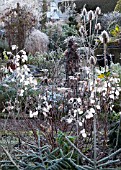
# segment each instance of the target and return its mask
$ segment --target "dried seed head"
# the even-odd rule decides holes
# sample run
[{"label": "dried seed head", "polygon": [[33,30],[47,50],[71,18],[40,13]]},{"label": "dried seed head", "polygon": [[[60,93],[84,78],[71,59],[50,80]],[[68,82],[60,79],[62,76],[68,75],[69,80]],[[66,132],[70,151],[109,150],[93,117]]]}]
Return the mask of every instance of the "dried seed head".
[{"label": "dried seed head", "polygon": [[98,6],[95,11],[95,15],[100,15],[101,14],[101,10]]},{"label": "dried seed head", "polygon": [[108,33],[104,30],[101,34],[100,39],[102,43],[108,43],[109,41],[109,37]]},{"label": "dried seed head", "polygon": [[88,13],[88,17],[89,21],[92,20],[94,20],[95,16],[93,11],[91,9]]},{"label": "dried seed head", "polygon": [[99,23],[98,22],[95,26],[96,31],[97,30],[101,30],[101,24]]},{"label": "dried seed head", "polygon": [[85,7],[84,7],[82,11],[82,15],[85,16],[87,15],[87,11]]},{"label": "dried seed head", "polygon": [[96,65],[97,60],[96,57],[92,56],[91,56],[89,60],[91,61],[89,61],[90,65]]}]

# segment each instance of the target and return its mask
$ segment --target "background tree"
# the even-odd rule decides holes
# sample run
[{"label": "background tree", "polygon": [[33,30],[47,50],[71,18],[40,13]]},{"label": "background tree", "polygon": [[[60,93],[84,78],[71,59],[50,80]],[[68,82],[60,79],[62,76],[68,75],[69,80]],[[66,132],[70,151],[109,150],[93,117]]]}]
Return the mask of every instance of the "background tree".
[{"label": "background tree", "polygon": [[27,35],[31,29],[32,27],[36,25],[37,21],[33,13],[29,12],[25,6],[23,7],[21,7],[19,3],[17,3],[17,7],[13,9],[8,9],[6,13],[3,15],[2,19],[5,25],[4,27],[5,29],[5,35],[7,39],[10,48],[12,44],[14,44],[18,46],[19,49],[23,49],[24,47],[24,45],[25,39]]}]

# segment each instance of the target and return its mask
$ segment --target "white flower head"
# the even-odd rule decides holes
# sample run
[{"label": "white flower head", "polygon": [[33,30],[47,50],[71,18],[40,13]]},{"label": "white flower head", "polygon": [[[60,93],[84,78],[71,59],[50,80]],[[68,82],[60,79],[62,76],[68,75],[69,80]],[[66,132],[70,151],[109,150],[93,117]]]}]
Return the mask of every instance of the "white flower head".
[{"label": "white flower head", "polygon": [[100,105],[96,105],[97,110],[100,110],[100,108],[101,110]]},{"label": "white flower head", "polygon": [[24,85],[27,86],[31,83],[27,80],[25,82],[24,80]]},{"label": "white flower head", "polygon": [[36,87],[37,83],[37,80],[35,79],[33,79],[33,83]]},{"label": "white flower head", "polygon": [[87,110],[86,119],[89,119],[93,117],[93,114],[95,114],[95,112],[94,108],[89,108],[91,109]]},{"label": "white flower head", "polygon": [[90,112],[92,113],[96,113],[95,112],[94,108],[90,108]]},{"label": "white flower head", "polygon": [[78,113],[78,114],[82,115],[83,113],[83,111],[79,108],[77,109]]},{"label": "white flower head", "polygon": [[76,4],[74,2],[73,4],[73,8],[76,8]]},{"label": "white flower head", "polygon": [[24,55],[26,55],[26,52],[24,50],[20,50],[20,52]]},{"label": "white flower head", "polygon": [[68,104],[72,104],[74,102],[74,98],[70,98],[68,102]]},{"label": "white flower head", "polygon": [[70,88],[61,87],[56,89],[58,90],[58,91],[62,93],[64,93],[71,90],[70,89]]},{"label": "white flower head", "polygon": [[115,91],[116,96],[120,96],[118,95],[120,94],[118,90]]},{"label": "white flower head", "polygon": [[23,96],[24,92],[24,90],[22,88],[18,93],[19,96]]},{"label": "white flower head", "polygon": [[38,116],[38,111],[34,111],[36,112],[33,112],[33,116],[36,117]]},{"label": "white flower head", "polygon": [[22,60],[22,62],[24,62],[28,60],[28,56],[25,54],[21,56]]},{"label": "white flower head", "polygon": [[90,99],[90,103],[93,104],[95,103],[95,100],[94,99]]},{"label": "white flower head", "polygon": [[70,123],[68,124],[72,123],[73,119],[74,118],[68,118],[67,121],[67,123]]},{"label": "white flower head", "polygon": [[85,133],[85,129],[81,130],[80,132],[85,139],[87,136],[86,131]]},{"label": "white flower head", "polygon": [[18,62],[20,59],[20,55],[17,54],[15,57],[15,60]]},{"label": "white flower head", "polygon": [[81,125],[82,127],[83,123],[79,121],[78,123],[80,127]]},{"label": "white flower head", "polygon": [[12,45],[12,50],[15,50],[19,48],[15,45]]},{"label": "white flower head", "polygon": [[39,116],[38,115],[38,111],[32,112],[30,109],[29,114],[30,119],[31,118]]},{"label": "white flower head", "polygon": [[114,94],[112,94],[109,96],[111,100],[112,98],[114,100],[115,99]]},{"label": "white flower head", "polygon": [[7,52],[7,55],[12,55],[12,52]]},{"label": "white flower head", "polygon": [[33,116],[31,109],[29,112],[29,117],[32,118]]}]

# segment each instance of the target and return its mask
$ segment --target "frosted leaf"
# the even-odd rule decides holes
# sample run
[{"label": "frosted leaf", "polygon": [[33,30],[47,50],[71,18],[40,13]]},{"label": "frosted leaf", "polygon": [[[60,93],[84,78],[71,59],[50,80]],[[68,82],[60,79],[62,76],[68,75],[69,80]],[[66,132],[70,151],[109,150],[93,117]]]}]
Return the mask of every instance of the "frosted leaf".
[{"label": "frosted leaf", "polygon": [[95,112],[94,108],[90,108],[90,112],[92,113],[96,113]]},{"label": "frosted leaf", "polygon": [[115,93],[117,97],[118,95],[119,97],[119,91],[117,89]]},{"label": "frosted leaf", "polygon": [[96,107],[99,111],[101,109],[100,106],[101,105],[96,105]]},{"label": "frosted leaf", "polygon": [[108,97],[111,97],[109,98],[114,100],[114,94],[112,94]]},{"label": "frosted leaf", "polygon": [[12,50],[18,49],[19,48],[15,45],[12,45]]},{"label": "frosted leaf", "polygon": [[82,122],[79,122],[79,126],[82,126],[83,125]]},{"label": "frosted leaf", "polygon": [[67,121],[67,123],[70,123],[68,124],[72,123],[73,119],[74,118],[68,118]]}]

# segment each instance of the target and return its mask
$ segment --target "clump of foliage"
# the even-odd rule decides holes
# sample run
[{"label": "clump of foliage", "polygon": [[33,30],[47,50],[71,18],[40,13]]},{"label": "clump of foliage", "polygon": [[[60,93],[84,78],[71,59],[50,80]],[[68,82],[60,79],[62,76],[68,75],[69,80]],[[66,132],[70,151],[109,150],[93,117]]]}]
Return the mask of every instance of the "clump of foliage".
[{"label": "clump of foliage", "polygon": [[78,31],[76,30],[74,25],[70,26],[66,23],[60,22],[62,21],[58,21],[54,23],[50,22],[46,23],[46,30],[43,31],[49,36],[50,43],[49,41],[49,49],[52,50],[58,50],[60,48],[64,50],[65,50],[65,44],[63,44],[63,41],[69,36],[74,36],[78,35]]}]

